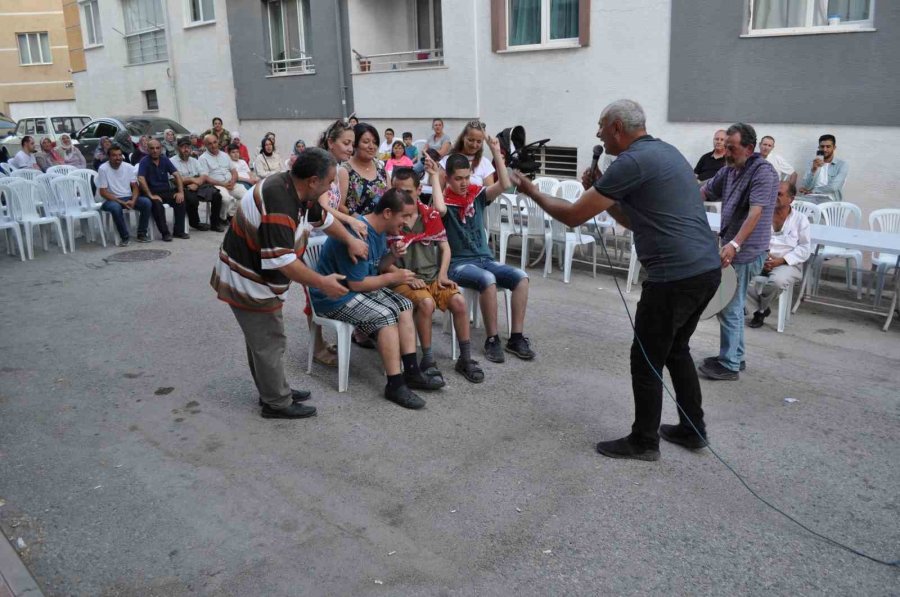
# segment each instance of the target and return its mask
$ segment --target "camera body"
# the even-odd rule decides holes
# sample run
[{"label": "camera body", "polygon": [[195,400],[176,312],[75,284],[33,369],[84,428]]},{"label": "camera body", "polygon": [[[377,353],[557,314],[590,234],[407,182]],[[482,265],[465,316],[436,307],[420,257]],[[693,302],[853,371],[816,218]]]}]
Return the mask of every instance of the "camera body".
[{"label": "camera body", "polygon": [[537,158],[537,152],[551,139],[544,139],[528,144],[526,140],[526,131],[520,124],[513,127],[503,129],[497,136],[503,156],[507,168],[514,169],[529,177],[533,177],[540,167]]}]

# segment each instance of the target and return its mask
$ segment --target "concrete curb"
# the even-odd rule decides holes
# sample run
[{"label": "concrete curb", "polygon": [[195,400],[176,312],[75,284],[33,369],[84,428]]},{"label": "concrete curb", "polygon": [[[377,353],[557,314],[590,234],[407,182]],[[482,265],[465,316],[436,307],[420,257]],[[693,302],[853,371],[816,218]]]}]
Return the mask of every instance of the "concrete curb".
[{"label": "concrete curb", "polygon": [[11,544],[0,533],[0,597],[18,597],[22,596],[37,597],[43,597],[43,593]]}]

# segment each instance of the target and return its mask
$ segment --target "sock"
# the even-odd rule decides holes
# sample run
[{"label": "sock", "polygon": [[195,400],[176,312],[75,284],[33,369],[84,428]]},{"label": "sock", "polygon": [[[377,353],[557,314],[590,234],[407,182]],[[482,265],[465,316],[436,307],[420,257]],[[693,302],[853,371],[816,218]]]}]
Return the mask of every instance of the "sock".
[{"label": "sock", "polygon": [[427,348],[423,346],[421,350],[422,350],[422,356],[421,363],[427,363],[434,364],[435,362],[433,355],[432,349],[429,345]]},{"label": "sock", "polygon": [[486,345],[491,342],[499,342],[500,340],[499,336],[500,335],[496,334],[495,335],[487,337],[485,343]]},{"label": "sock", "polygon": [[471,341],[460,341],[458,342],[460,353],[460,357],[465,363],[471,360]]},{"label": "sock", "polygon": [[404,385],[404,380],[402,374],[398,374],[394,375],[387,375],[387,385],[389,389],[396,389]]},{"label": "sock", "polygon": [[407,354],[401,356],[402,361],[404,370],[406,374],[411,374],[415,373],[419,371],[419,367],[416,358],[416,352]]},{"label": "sock", "polygon": [[522,333],[517,333],[513,332],[510,337],[509,341],[511,342],[513,341],[520,340],[524,337]]}]

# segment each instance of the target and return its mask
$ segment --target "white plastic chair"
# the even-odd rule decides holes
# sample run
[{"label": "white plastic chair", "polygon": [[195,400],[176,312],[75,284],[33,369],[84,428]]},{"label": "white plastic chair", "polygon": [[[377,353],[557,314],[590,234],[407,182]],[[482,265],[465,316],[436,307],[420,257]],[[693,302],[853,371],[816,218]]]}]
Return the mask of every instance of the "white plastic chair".
[{"label": "white plastic chair", "polygon": [[[11,214],[12,194],[14,192],[5,186],[0,186],[0,203],[9,207],[9,211],[4,213],[0,213],[0,230],[4,231],[6,239],[7,253],[9,255],[14,254],[14,249],[17,248],[21,261],[26,261],[21,232],[19,224]],[[15,237],[16,245],[12,244],[10,233]]]},{"label": "white plastic chair", "polygon": [[[872,252],[872,266],[876,271],[874,283],[876,284],[874,304],[877,308],[880,304],[886,274],[897,267],[898,255],[887,253]],[[871,230],[892,233],[900,233],[900,209],[894,208],[873,210],[869,216],[869,226]]]},{"label": "white plastic chair", "polygon": [[[96,171],[88,169],[78,169],[72,168],[71,172],[65,175],[79,178],[87,182],[89,191],[92,187],[90,186],[93,182],[93,188],[96,188],[95,180],[97,175]],[[92,192],[93,202],[93,209],[97,209],[99,210],[102,205],[103,201],[98,199],[98,195],[97,192]]]},{"label": "white plastic chair", "polygon": [[[791,314],[791,305],[793,301],[793,291],[794,283],[792,283],[779,295],[778,310],[777,333],[783,333],[786,323],[790,320]],[[753,283],[756,287],[757,292],[761,292],[766,284],[769,280],[768,276],[759,275],[753,278]]]},{"label": "white plastic chair", "polygon": [[47,169],[46,173],[53,174],[60,176],[67,176],[77,169],[76,167],[68,165],[57,165],[51,167]]},{"label": "white plastic chair", "polygon": [[703,203],[705,211],[708,212],[717,213],[721,214],[721,210],[722,206],[721,202],[711,201],[704,201]]},{"label": "white plastic chair", "polygon": [[549,177],[538,177],[533,180],[533,182],[538,188],[540,192],[552,196],[556,196],[560,184],[559,180]]},{"label": "white plastic chair", "polygon": [[[480,311],[480,292],[476,289],[460,287],[466,301],[469,312],[469,318],[473,328],[483,327],[483,318]],[[502,293],[506,310],[507,336],[511,336],[511,290],[498,288],[498,299]],[[444,330],[446,333],[448,325],[452,328],[452,317],[447,312],[444,322]],[[454,342],[454,355],[456,344],[455,339]]]},{"label": "white plastic chair", "polygon": [[541,207],[526,195],[519,195],[519,216],[521,223],[522,248],[521,257],[521,269],[525,270],[528,263],[529,252],[528,250],[529,238],[541,238],[543,242],[543,251],[548,254],[544,256],[549,260],[549,253],[552,245],[551,234],[546,215]]},{"label": "white plastic chair", "polygon": [[573,203],[579,199],[584,190],[582,185],[579,181],[571,180],[565,180],[560,182],[557,191],[557,196],[571,203]]},{"label": "white plastic chair", "polygon": [[803,214],[809,220],[810,224],[819,224],[821,217],[821,209],[817,204],[802,200],[797,199],[792,202],[792,208]]},{"label": "white plastic chair", "polygon": [[34,180],[43,173],[39,170],[31,168],[25,168],[19,169],[13,171],[10,176],[24,179],[30,181]]},{"label": "white plastic chair", "polygon": [[[849,290],[852,286],[852,273],[850,263],[852,259],[857,273],[857,299],[862,297],[861,278],[862,251],[836,246],[825,246],[819,252],[813,267],[813,294],[817,293],[821,274],[824,262],[830,259],[844,259],[846,263],[846,284]],[[861,211],[859,207],[849,202],[832,202],[817,204],[821,214],[821,224],[826,226],[852,228],[858,228],[861,221]]]},{"label": "white plastic chair", "polygon": [[1,170],[9,177],[14,170],[14,169],[10,164],[6,162],[2,162],[1,164],[0,162],[0,170]]},{"label": "white plastic chair", "polygon": [[[499,243],[494,247],[498,249],[499,259],[500,263],[505,264],[509,237],[521,233],[517,231],[514,215],[515,210],[513,209],[512,204],[506,195],[502,194],[489,204],[485,210],[485,222],[487,229],[487,234],[489,238],[496,236]],[[504,211],[506,218],[504,221]]]},{"label": "white plastic chair", "polygon": [[102,246],[106,247],[106,243],[102,220],[99,211],[93,208],[93,198],[90,192],[90,187],[82,179],[72,176],[61,176],[53,179],[50,184],[56,196],[64,204],[64,210],[60,217],[65,219],[70,242],[71,251],[75,253],[75,220],[87,220],[93,238],[92,222],[96,221],[100,236]]},{"label": "white plastic chair", "polygon": [[[41,216],[38,212],[36,204],[36,195],[41,191],[37,182],[26,181],[22,184],[6,187],[11,193],[11,209],[13,217],[24,228],[25,238],[25,247],[28,252],[28,259],[34,259],[33,242],[33,230],[36,225],[40,231],[42,225],[49,225],[55,229],[61,252],[66,253],[65,243],[59,218],[51,215]],[[45,250],[47,250],[47,236],[42,235]]]},{"label": "white plastic chair", "polygon": [[630,293],[632,285],[637,282],[641,266],[641,265],[638,259],[633,233],[631,235],[631,244],[629,265],[627,278],[626,281],[626,293]]},{"label": "white plastic chair", "polygon": [[[314,354],[313,340],[319,332],[319,327],[323,325],[331,327],[336,330],[338,351],[338,391],[343,393],[347,390],[349,382],[349,369],[351,346],[351,339],[354,326],[347,323],[319,316],[316,312],[313,302],[309,301],[312,312],[312,324],[313,328],[310,332],[310,338],[308,352],[307,374],[311,374]],[[314,270],[316,269],[321,249],[327,237],[322,236],[310,238],[302,259],[308,267]]]},{"label": "white plastic chair", "polygon": [[423,157],[426,149],[427,149],[427,141],[424,139],[414,140],[413,145],[417,148],[419,157]]},{"label": "white plastic chair", "polygon": [[544,278],[552,272],[552,256],[554,247],[562,250],[563,277],[564,284],[570,283],[571,271],[575,249],[581,246],[592,245],[593,277],[596,278],[597,253],[596,240],[593,236],[583,234],[577,229],[573,229],[552,218],[550,222],[551,234],[551,243],[548,247],[548,254],[545,263]]}]

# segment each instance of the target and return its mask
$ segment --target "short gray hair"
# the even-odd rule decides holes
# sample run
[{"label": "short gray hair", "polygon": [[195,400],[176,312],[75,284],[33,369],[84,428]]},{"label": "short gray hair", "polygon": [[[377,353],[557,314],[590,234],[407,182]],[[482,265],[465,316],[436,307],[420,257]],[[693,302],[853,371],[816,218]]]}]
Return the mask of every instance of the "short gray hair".
[{"label": "short gray hair", "polygon": [[644,129],[646,125],[646,119],[644,111],[640,104],[635,101],[627,99],[622,99],[611,103],[604,108],[601,114],[601,120],[606,119],[608,125],[617,120],[621,122],[625,131],[630,132]]}]

